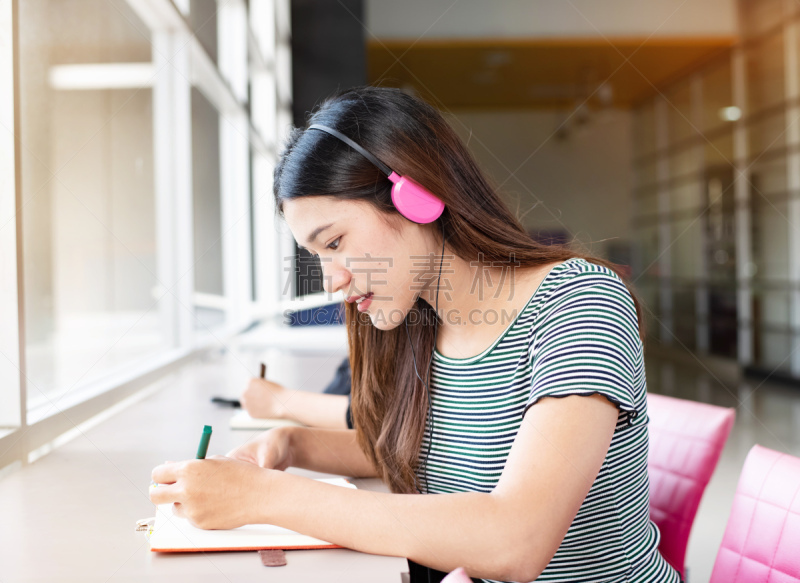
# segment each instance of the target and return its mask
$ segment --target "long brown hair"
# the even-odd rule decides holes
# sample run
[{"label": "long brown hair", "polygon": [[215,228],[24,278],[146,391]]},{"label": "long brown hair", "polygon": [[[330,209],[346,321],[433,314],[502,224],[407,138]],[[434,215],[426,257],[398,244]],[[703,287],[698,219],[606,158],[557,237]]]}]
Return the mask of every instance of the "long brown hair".
[{"label": "long brown hair", "polygon": [[[534,241],[497,194],[462,141],[437,110],[423,101],[392,88],[362,87],[346,90],[323,101],[303,126],[292,130],[274,172],[274,192],[277,210],[282,214],[282,201],[298,197],[324,195],[353,200],[367,200],[386,214],[399,216],[391,201],[391,183],[376,167],[345,144],[324,132],[306,131],[309,124],[317,123],[329,126],[353,139],[398,173],[412,177],[443,200],[446,209],[438,221],[430,226],[441,233],[443,227],[449,250],[461,259],[499,266],[531,267],[561,262],[577,256],[620,273],[614,263],[584,254],[566,245],[544,245]],[[419,453],[425,429],[428,404],[425,389],[414,370],[411,347],[402,325],[385,332],[373,326],[367,314],[359,313],[353,303],[345,305],[352,376],[352,416],[359,444],[393,492],[410,493],[415,489]],[[424,378],[432,357],[436,321],[433,307],[418,298],[407,319],[418,368]],[[642,339],[644,327],[638,299],[629,285],[636,308]]]}]

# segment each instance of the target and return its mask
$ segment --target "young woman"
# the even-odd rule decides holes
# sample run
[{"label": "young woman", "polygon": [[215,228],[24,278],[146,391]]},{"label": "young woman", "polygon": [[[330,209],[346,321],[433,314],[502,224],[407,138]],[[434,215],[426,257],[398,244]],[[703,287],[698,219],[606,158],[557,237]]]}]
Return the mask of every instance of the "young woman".
[{"label": "young woman", "polygon": [[[609,263],[559,247],[542,246],[530,238],[490,185],[464,145],[436,109],[395,89],[365,87],[347,91],[324,102],[308,121],[324,129],[295,128],[275,170],[274,192],[278,208],[299,243],[321,257],[326,289],[346,297],[351,369],[353,430],[276,429],[223,458],[166,464],[153,469],[153,480],[170,485],[151,491],[154,503],[178,503],[177,510],[202,528],[230,528],[249,523],[272,523],[364,552],[408,557],[413,579],[432,580],[461,565],[474,580],[503,581],[679,582],[679,576],[658,553],[659,532],[649,518],[647,462],[648,444],[645,373],[637,301]],[[444,210],[434,222],[414,222],[397,212],[387,171],[412,178],[444,203]],[[357,477],[379,476],[390,486],[391,494],[344,489],[278,471],[293,466]]]}]

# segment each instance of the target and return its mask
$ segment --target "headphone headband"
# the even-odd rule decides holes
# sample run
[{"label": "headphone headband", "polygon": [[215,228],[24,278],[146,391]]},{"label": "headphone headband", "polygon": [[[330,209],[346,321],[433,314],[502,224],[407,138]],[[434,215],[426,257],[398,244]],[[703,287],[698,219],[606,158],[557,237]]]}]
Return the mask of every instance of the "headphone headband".
[{"label": "headphone headband", "polygon": [[319,124],[312,124],[307,128],[321,131],[331,135],[353,148],[383,172],[393,184],[391,191],[392,202],[400,214],[410,220],[419,224],[430,223],[438,219],[444,209],[444,203],[437,197],[425,188],[408,177],[400,176],[365,149],[340,132],[329,127]]},{"label": "headphone headband", "polygon": [[374,165],[378,168],[385,174],[387,178],[394,172],[378,159],[366,150],[345,135],[332,128],[319,124],[313,124],[308,127],[309,130],[314,129],[327,133],[334,136],[354,149],[370,161]]}]

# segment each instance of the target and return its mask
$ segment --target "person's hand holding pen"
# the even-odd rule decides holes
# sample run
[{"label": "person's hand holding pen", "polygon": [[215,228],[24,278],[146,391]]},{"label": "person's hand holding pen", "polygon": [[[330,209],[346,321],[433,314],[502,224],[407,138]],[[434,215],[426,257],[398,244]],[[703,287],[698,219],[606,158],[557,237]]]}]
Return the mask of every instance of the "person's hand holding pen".
[{"label": "person's hand holding pen", "polygon": [[266,366],[262,362],[260,378],[251,378],[240,399],[241,405],[252,418],[269,418],[282,419],[291,418],[285,405],[289,398],[291,392],[282,385],[266,380]]},{"label": "person's hand holding pen", "polygon": [[195,459],[178,462],[167,462],[154,468],[151,475],[154,485],[150,489],[150,499],[155,505],[173,503],[173,511],[176,516],[187,518],[192,524],[200,528],[228,529],[260,521],[253,509],[262,504],[264,488],[268,488],[269,471],[252,464],[222,456],[215,456],[205,459],[211,432],[210,426],[205,426]]}]

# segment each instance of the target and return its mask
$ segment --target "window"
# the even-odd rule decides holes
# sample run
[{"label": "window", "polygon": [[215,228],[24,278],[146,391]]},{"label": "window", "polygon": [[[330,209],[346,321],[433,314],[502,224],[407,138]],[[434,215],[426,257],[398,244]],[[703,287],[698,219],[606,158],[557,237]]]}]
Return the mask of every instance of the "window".
[{"label": "window", "polygon": [[218,8],[216,0],[191,0],[190,4],[189,21],[192,31],[210,57],[213,62],[217,64],[217,32]]},{"label": "window", "polygon": [[781,30],[760,40],[754,45],[748,47],[746,52],[747,96],[748,114],[754,114],[765,108],[781,103],[785,98],[784,34]]},{"label": "window", "polygon": [[[743,43],[697,72],[700,83],[694,86],[691,79],[681,79],[664,91],[673,107],[668,113],[669,149],[634,161],[633,170],[639,180],[636,192],[638,256],[642,258],[640,275],[644,281],[650,257],[659,252],[669,260],[670,273],[660,279],[660,299],[670,298],[674,331],[683,344],[691,348],[694,328],[698,349],[770,370],[778,368],[800,379],[800,360],[791,349],[800,345],[800,332],[790,327],[791,315],[800,312],[800,295],[794,292],[800,282],[794,265],[800,264],[800,250],[789,223],[800,192],[796,168],[800,160],[794,128],[797,116],[796,95],[786,92],[796,85],[800,71],[787,69],[786,54],[797,49],[794,34],[787,34],[787,27],[797,27],[797,8],[779,0],[741,0]],[[640,178],[647,176],[645,162],[654,168],[669,165],[669,211],[653,214],[662,198],[650,197]],[[653,134],[653,114],[660,97],[654,97],[638,107],[633,117],[638,150],[643,150]],[[704,136],[695,140],[685,118],[698,111]],[[670,233],[660,240],[655,233]]]},{"label": "window", "polygon": [[[65,432],[64,419],[79,425],[129,396],[194,353],[224,339],[255,320],[280,313],[281,256],[292,236],[275,228],[270,188],[278,138],[287,128],[291,107],[288,1],[265,0],[223,3],[212,0],[173,0],[153,2],[126,0],[17,0],[18,18],[11,20],[12,0],[0,0],[0,122],[15,132],[0,132],[0,185],[0,220],[0,468],[34,459]],[[21,441],[16,433],[30,426],[37,427]],[[251,107],[251,91],[260,101]],[[14,94],[20,97],[15,118]]]},{"label": "window", "polygon": [[702,92],[703,130],[707,132],[722,125],[731,123],[731,118],[735,118],[739,111],[727,109],[733,107],[733,87],[730,56],[726,57],[702,73]]},{"label": "window", "polygon": [[669,144],[673,144],[681,142],[687,139],[698,135],[698,129],[693,115],[692,104],[692,85],[690,80],[685,80],[679,85],[667,94],[669,127]]},{"label": "window", "polygon": [[192,134],[192,180],[193,204],[194,278],[195,330],[209,331],[225,323],[225,294],[223,279],[223,268],[220,175],[220,120],[218,112],[197,88],[193,88],[191,94]]},{"label": "window", "polygon": [[781,110],[764,118],[760,118],[748,127],[749,156],[758,158],[762,157],[766,152],[777,150],[785,147],[786,143],[786,118],[785,111]]},{"label": "window", "polygon": [[[15,206],[15,148],[13,132],[3,131],[0,135],[0,184],[4,185],[0,190],[0,322],[4,323],[0,327],[0,438],[21,424],[19,357],[17,278],[17,218]],[[5,128],[14,128],[14,107],[13,92],[4,88],[13,88],[13,57],[11,44],[0,40],[0,89],[0,118],[0,124]],[[0,39],[9,39],[12,25],[10,0],[0,0]],[[4,456],[0,452],[0,468],[4,465]]]},{"label": "window", "polygon": [[20,0],[20,81],[22,197],[26,360],[28,405],[30,409],[44,408],[41,414],[56,413],[61,396],[78,391],[80,386],[164,349],[169,343],[160,326],[153,159],[153,102],[149,79],[152,75],[151,40],[146,26],[123,0],[68,0],[50,4],[46,11],[36,0]]},{"label": "window", "polygon": [[789,207],[787,200],[771,200],[757,193],[751,193],[751,222],[753,249],[752,258],[753,264],[749,271],[755,280],[762,280],[770,282],[787,282],[789,277],[789,232],[791,228]]},{"label": "window", "polygon": [[655,112],[654,103],[651,101],[638,108],[634,114],[633,135],[634,152],[641,156],[646,156],[655,152],[657,147],[656,131]]},{"label": "window", "polygon": [[741,21],[748,23],[743,29],[744,35],[750,37],[759,35],[769,31],[780,25],[787,15],[784,7],[788,4],[781,0],[740,0]]}]

